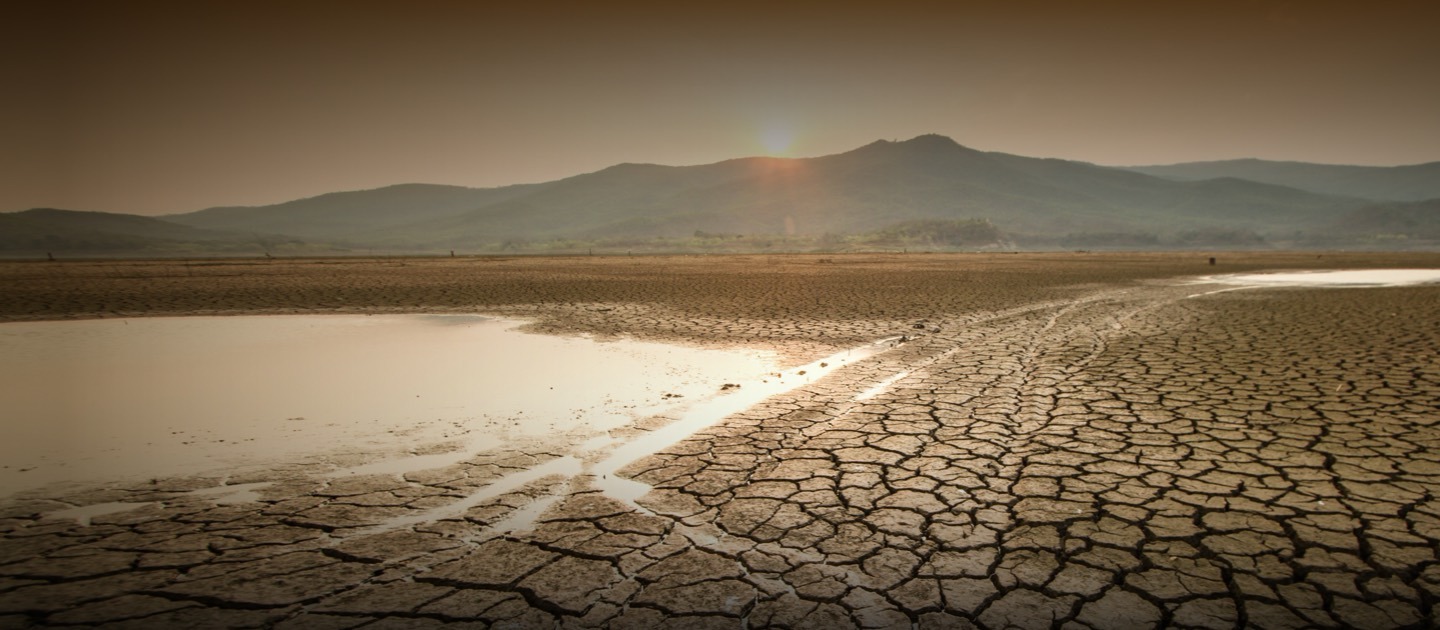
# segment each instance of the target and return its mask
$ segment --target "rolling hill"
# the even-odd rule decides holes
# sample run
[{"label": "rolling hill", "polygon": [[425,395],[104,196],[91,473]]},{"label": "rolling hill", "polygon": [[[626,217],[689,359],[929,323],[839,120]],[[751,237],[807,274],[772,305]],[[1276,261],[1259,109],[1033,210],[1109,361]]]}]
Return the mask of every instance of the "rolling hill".
[{"label": "rolling hill", "polygon": [[1039,159],[973,150],[942,136],[928,135],[901,142],[879,141],[845,153],[805,159],[745,158],[694,167],[625,164],[552,182],[494,189],[468,189],[413,185],[328,195],[266,207],[212,209],[165,219],[197,227],[239,229],[402,248],[468,248],[514,240],[685,237],[697,232],[747,234],[855,234],[914,220],[986,218],[1008,232],[1046,236],[1098,232],[1159,232],[1218,227],[1249,231],[1292,230],[1327,222],[1358,205],[1358,201],[1235,179],[1183,182],[1079,162]]},{"label": "rolling hill", "polygon": [[260,254],[279,247],[300,245],[298,239],[282,236],[250,234],[205,229],[175,223],[152,217],[122,214],[40,208],[21,212],[0,214],[0,251],[10,255],[43,256],[47,254],[101,256],[171,255],[185,253]]},{"label": "rolling hill", "polygon": [[1188,181],[1228,177],[1284,186],[1325,194],[1381,200],[1412,201],[1440,198],[1440,162],[1390,167],[1337,165],[1244,159],[1234,160],[1185,163],[1171,165],[1126,167],[1130,170],[1160,177]]},{"label": "rolling hill", "polygon": [[1393,247],[1403,245],[1440,245],[1440,198],[1417,202],[1392,202],[1367,205],[1348,212],[1339,217],[1316,236],[1317,244],[1334,243],[1375,247]]},{"label": "rolling hill", "polygon": [[[1069,161],[978,151],[942,136],[927,135],[900,142],[878,141],[847,152],[812,158],[743,158],[696,166],[625,164],[550,182],[483,189],[408,183],[371,190],[340,192],[260,207],[222,207],[156,218],[40,210],[0,216],[0,252],[34,252],[40,244],[74,243],[84,252],[237,251],[244,248],[289,251],[446,251],[548,250],[540,244],[559,243],[565,247],[643,245],[664,238],[671,248],[690,238],[742,238],[806,240],[832,247],[881,237],[925,240],[924,229],[952,247],[957,233],[973,240],[985,234],[1026,247],[1133,247],[1301,245],[1359,231],[1345,226],[1380,197],[1343,196],[1231,175],[1196,179]],[[1387,177],[1412,181],[1417,166],[1383,170]],[[1424,209],[1395,211],[1426,216]]]},{"label": "rolling hill", "polygon": [[193,227],[220,230],[273,233],[326,241],[345,240],[357,233],[384,229],[434,217],[446,216],[505,200],[525,192],[528,187],[524,185],[487,189],[425,184],[401,184],[371,190],[338,192],[268,206],[250,207],[217,207],[186,214],[163,216],[162,219]]}]

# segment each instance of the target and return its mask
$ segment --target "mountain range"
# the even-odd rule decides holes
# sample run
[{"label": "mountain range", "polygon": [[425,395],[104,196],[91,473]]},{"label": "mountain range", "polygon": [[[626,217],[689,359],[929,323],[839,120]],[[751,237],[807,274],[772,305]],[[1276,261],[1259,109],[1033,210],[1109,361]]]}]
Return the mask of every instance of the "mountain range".
[{"label": "mountain range", "polygon": [[1440,162],[1391,167],[1335,165],[1244,159],[1236,160],[1197,162],[1160,166],[1128,167],[1132,171],[1183,181],[1231,177],[1328,194],[1391,201],[1418,201],[1440,198]]},{"label": "mountain range", "polygon": [[878,141],[844,153],[811,158],[752,157],[694,166],[626,164],[550,182],[490,188],[413,184],[327,194],[267,206],[215,208],[158,217],[43,209],[0,214],[0,254],[12,256],[59,255],[179,255],[260,253],[477,252],[515,251],[816,249],[1029,247],[1433,247],[1440,242],[1440,162],[1413,166],[1371,167],[1242,160],[1122,168],[974,150],[937,134],[900,141]]}]

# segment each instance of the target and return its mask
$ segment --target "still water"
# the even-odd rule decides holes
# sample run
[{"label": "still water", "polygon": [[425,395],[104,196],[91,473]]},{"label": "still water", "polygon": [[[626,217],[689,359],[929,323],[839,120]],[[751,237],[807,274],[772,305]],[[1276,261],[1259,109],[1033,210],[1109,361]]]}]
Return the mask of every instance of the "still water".
[{"label": "still water", "polygon": [[519,322],[460,315],[302,316],[153,318],[0,324],[0,460],[0,496],[59,482],[94,483],[264,467],[338,454],[375,457],[453,449],[461,452],[603,438],[606,431],[664,410],[676,401],[710,398],[727,382],[756,382],[775,370],[776,357],[761,351],[702,349],[628,340],[604,341],[518,332]]},{"label": "still water", "polygon": [[1258,287],[1281,287],[1285,286],[1308,287],[1385,287],[1408,286],[1440,283],[1440,269],[1376,269],[1370,270],[1307,271],[1221,275],[1203,277],[1201,282]]}]

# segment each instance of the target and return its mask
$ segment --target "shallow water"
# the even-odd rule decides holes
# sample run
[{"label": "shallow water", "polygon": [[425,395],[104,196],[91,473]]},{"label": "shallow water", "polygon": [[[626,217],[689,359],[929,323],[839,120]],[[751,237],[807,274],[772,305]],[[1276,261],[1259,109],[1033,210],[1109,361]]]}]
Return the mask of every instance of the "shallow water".
[{"label": "shallow water", "polygon": [[1220,275],[1201,277],[1200,282],[1260,287],[1283,286],[1310,287],[1390,287],[1440,283],[1440,269],[1380,269],[1367,270],[1313,271]]},{"label": "shallow water", "polygon": [[[625,439],[598,435],[573,449],[579,455],[600,455],[598,461],[583,461],[572,454],[545,462],[496,480],[459,501],[428,510],[397,517],[363,530],[361,534],[383,532],[424,522],[458,517],[471,507],[545,477],[558,476],[564,479],[561,488],[531,502],[492,526],[493,531],[506,532],[529,529],[549,506],[563,499],[574,479],[582,475],[588,476],[592,485],[610,497],[626,502],[643,514],[650,511],[635,502],[652,489],[651,485],[620,476],[619,471],[639,459],[661,451],[728,417],[774,395],[795,390],[849,364],[865,359],[892,347],[899,337],[886,339],[839,352],[805,365],[730,384],[717,394],[677,405],[666,414],[676,418],[668,424]],[[337,475],[376,472],[376,465],[338,471]],[[428,466],[434,464],[424,458],[413,458],[413,462]],[[403,461],[381,462],[380,467],[403,465]],[[886,388],[900,377],[885,380]]]},{"label": "shallow water", "polygon": [[0,496],[59,482],[96,483],[261,467],[334,453],[417,454],[371,465],[377,473],[442,465],[477,450],[603,438],[604,432],[686,401],[715,395],[724,383],[756,380],[775,370],[775,356],[759,351],[701,349],[633,341],[607,341],[528,334],[514,330],[520,322],[457,315],[307,316],[156,318],[0,324],[0,424],[8,438],[0,442]]},{"label": "shallow water", "polygon": [[[617,472],[643,457],[656,453],[685,439],[703,429],[714,425],[730,415],[744,410],[772,396],[790,391],[821,378],[846,365],[875,355],[891,347],[896,338],[886,338],[873,343],[846,350],[802,366],[774,374],[757,382],[749,382],[727,394],[700,401],[684,409],[676,421],[615,447],[605,459],[590,467],[589,472],[599,476],[596,485],[608,495],[632,503],[650,489],[648,485],[618,476]],[[903,374],[887,380],[878,387],[887,387],[900,379]]]}]

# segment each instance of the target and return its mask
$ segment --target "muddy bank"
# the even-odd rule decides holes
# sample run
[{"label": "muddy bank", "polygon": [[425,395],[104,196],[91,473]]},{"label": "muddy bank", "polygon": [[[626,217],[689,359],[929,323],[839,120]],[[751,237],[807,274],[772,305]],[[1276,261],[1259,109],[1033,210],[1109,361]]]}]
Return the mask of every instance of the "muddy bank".
[{"label": "muddy bank", "polygon": [[[912,254],[855,254],[712,256],[263,259],[256,260],[0,262],[0,321],[208,314],[479,312],[539,319],[536,330],[717,343],[790,348],[800,363],[853,343],[872,340],[920,318],[991,311],[1073,296],[1085,287],[1208,274],[1277,270],[1440,267],[1440,253],[1184,253]],[[1219,257],[1217,266],[1207,265],[1211,255]]]}]

